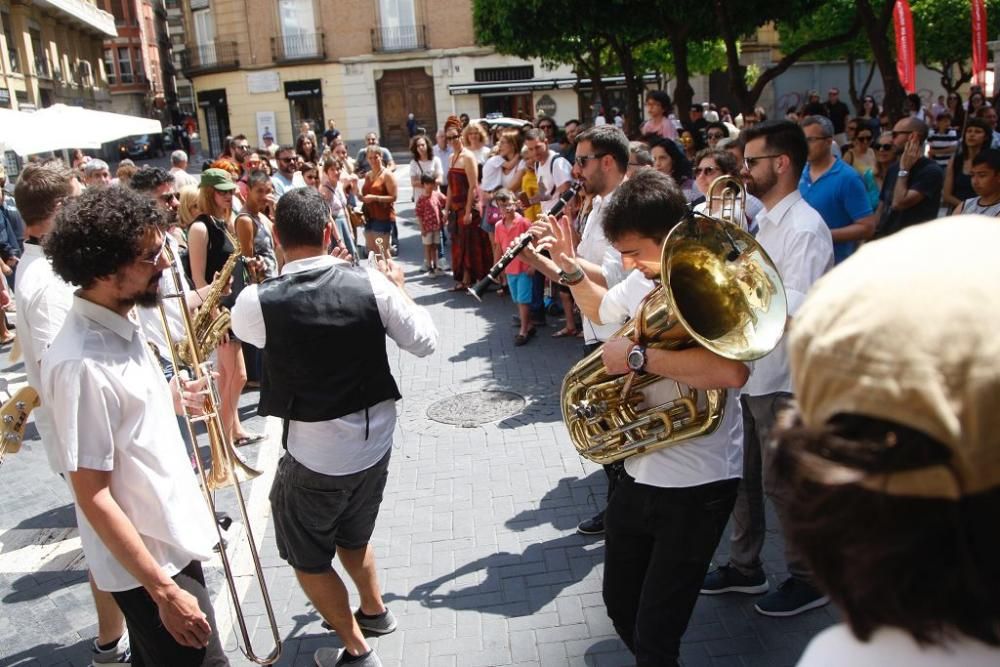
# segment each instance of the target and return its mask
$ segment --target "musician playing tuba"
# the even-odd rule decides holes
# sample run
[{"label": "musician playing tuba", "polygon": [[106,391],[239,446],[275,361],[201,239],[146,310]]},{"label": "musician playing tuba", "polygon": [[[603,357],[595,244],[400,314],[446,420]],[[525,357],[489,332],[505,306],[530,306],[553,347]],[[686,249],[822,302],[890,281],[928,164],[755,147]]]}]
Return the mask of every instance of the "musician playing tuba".
[{"label": "musician playing tuba", "polygon": [[[609,615],[620,637],[634,654],[639,665],[677,665],[680,644],[704,576],[735,501],[742,465],[742,427],[738,391],[727,391],[721,423],[705,435],[627,458],[605,513],[606,548],[603,593]],[[558,264],[584,316],[597,325],[620,325],[630,318],[641,317],[640,306],[660,278],[661,246],[670,231],[687,213],[685,198],[672,179],[654,170],[642,170],[620,185],[603,213],[603,233],[621,258],[628,277],[609,289],[594,279],[593,272],[580,269],[566,219],[555,224],[554,237],[542,241]],[[699,345],[676,349],[647,349],[627,338],[613,337],[604,343],[601,356],[606,374],[662,377],[644,389],[645,403],[655,405],[676,397],[683,385],[697,389],[738,389],[748,380],[749,368],[744,362],[727,359]],[[578,148],[578,159],[591,151]]]}]

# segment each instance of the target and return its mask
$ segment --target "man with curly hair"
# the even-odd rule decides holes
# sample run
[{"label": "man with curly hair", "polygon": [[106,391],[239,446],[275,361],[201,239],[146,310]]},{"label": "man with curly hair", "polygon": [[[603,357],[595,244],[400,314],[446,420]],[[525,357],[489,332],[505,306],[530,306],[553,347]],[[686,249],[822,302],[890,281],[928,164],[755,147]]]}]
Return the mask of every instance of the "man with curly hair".
[{"label": "man with curly hair", "polygon": [[111,592],[128,621],[133,652],[144,664],[162,666],[227,665],[200,563],[210,558],[215,541],[212,520],[191,470],[175,417],[182,401],[194,406],[202,396],[194,382],[173,398],[132,311],[134,307],[155,305],[159,297],[159,279],[167,266],[161,214],[153,200],[122,187],[88,191],[62,207],[43,246],[56,274],[68,283],[79,285],[63,327],[42,360],[42,401],[51,407],[62,472],[68,475],[74,494],[82,546],[98,588]]}]

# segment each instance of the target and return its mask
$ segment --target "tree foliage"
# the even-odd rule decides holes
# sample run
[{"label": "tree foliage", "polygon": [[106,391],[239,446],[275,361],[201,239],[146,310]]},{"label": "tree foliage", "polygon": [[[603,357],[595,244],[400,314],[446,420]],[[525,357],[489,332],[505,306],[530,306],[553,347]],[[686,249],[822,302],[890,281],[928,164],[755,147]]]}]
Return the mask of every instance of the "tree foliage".
[{"label": "tree foliage", "polygon": [[[941,75],[941,84],[950,93],[971,79],[971,3],[967,0],[915,0],[911,6],[913,16],[916,53],[920,62]],[[985,0],[987,19],[987,35],[994,36],[1000,31],[1000,0]]]}]

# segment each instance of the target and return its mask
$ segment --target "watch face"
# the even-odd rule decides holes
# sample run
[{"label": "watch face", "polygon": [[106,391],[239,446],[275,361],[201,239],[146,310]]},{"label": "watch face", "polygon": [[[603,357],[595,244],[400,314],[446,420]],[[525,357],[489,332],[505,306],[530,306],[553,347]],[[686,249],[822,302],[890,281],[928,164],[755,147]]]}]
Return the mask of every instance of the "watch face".
[{"label": "watch face", "polygon": [[629,354],[627,358],[627,363],[630,369],[634,371],[640,370],[644,364],[644,355],[642,351],[638,349],[633,349]]}]

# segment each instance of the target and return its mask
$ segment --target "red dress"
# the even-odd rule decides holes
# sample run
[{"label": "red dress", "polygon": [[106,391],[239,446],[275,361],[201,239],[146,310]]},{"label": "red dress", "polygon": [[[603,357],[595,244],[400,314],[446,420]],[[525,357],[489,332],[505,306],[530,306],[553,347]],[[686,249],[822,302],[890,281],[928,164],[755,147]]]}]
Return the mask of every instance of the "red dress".
[{"label": "red dress", "polygon": [[481,229],[479,212],[473,207],[470,219],[466,219],[465,211],[467,199],[470,195],[470,185],[464,169],[453,165],[448,171],[448,191],[451,196],[450,211],[457,213],[457,228],[453,238],[451,252],[453,276],[456,281],[462,282],[466,272],[470,274],[472,283],[485,276],[493,264],[493,254],[488,235]]}]

